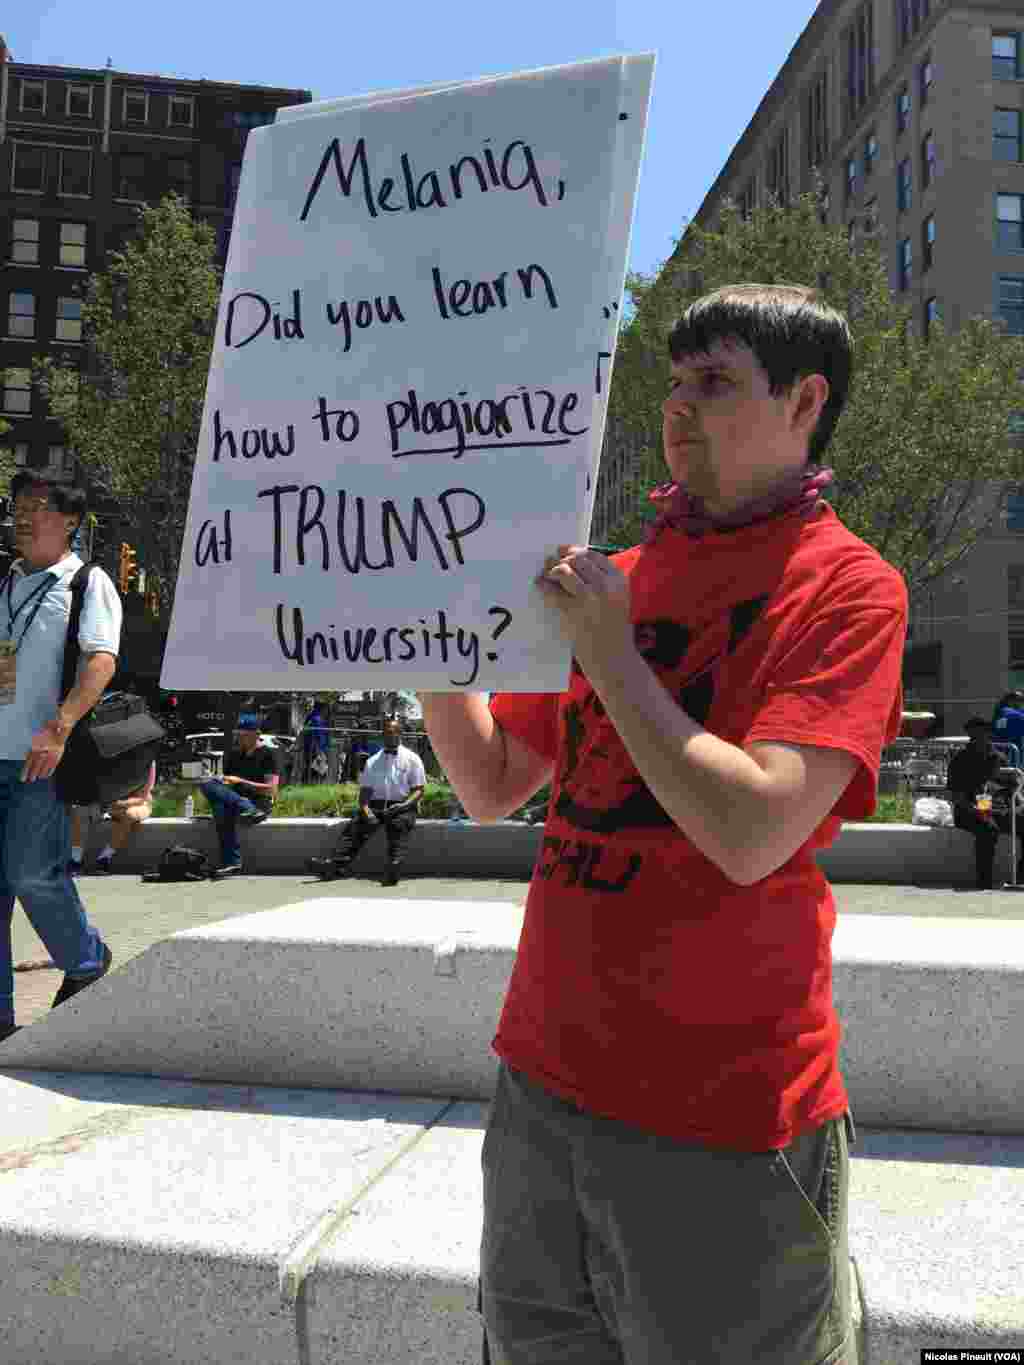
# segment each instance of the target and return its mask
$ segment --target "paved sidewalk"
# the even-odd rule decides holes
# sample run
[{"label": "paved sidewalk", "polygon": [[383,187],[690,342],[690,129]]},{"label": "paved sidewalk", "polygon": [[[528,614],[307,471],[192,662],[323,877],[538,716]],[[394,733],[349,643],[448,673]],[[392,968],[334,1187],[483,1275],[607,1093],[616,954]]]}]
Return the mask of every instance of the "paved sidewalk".
[{"label": "paved sidewalk", "polygon": [[[410,878],[395,888],[383,888],[376,879],[358,877],[324,884],[302,876],[242,876],[237,881],[164,884],[144,884],[137,875],[102,877],[86,876],[79,879],[80,893],[92,920],[96,923],[113,952],[115,969],[156,942],[180,930],[214,923],[221,920],[317,898],[353,899],[367,906],[380,899],[501,901],[523,904],[529,883],[521,880]],[[840,914],[905,915],[956,918],[1024,919],[1024,893],[909,886],[844,885],[833,888]],[[16,1019],[24,1026],[41,1017],[49,1008],[61,979],[20,908],[16,906],[13,927]]]}]

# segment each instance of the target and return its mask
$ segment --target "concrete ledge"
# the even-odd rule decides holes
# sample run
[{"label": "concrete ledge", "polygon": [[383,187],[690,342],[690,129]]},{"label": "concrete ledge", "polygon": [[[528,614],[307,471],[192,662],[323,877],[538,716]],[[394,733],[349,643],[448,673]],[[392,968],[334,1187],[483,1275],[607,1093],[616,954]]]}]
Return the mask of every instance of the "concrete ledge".
[{"label": "concrete ledge", "polygon": [[[112,1076],[0,1071],[0,1107],[8,1117],[0,1141],[0,1325],[4,1365],[137,1365],[334,1365],[344,1359],[367,1365],[478,1365],[481,1335],[474,1306],[482,1209],[480,1158],[487,1113],[485,1105],[387,1095],[202,1085]],[[852,1154],[850,1251],[856,1269],[859,1358],[873,1365],[917,1365],[923,1346],[1011,1347],[1024,1337],[1019,1268],[1024,1258],[1024,1139],[871,1131],[862,1127]],[[680,1218],[681,1249],[697,1257],[699,1240]]]},{"label": "concrete ledge", "polygon": [[[510,821],[492,825],[423,820],[417,823],[405,857],[404,869],[413,876],[453,876],[530,878],[541,836],[541,827]],[[240,829],[243,862],[247,872],[277,875],[304,875],[309,857],[330,855],[348,819],[271,819],[250,830]],[[164,848],[179,842],[205,851],[216,866],[221,860],[213,819],[197,817],[193,819],[149,819],[118,857],[117,871],[140,873],[156,864]],[[370,875],[383,875],[386,865],[386,844],[382,835],[377,835],[360,855],[358,869]],[[94,821],[88,836],[87,857],[94,857],[106,843],[110,824]]]},{"label": "concrete ledge", "polygon": [[[513,964],[522,923],[523,907],[499,903],[334,899],[323,898],[174,934],[2,1045],[4,1065],[58,1070],[132,1073],[233,1083],[293,1085],[490,1100],[498,1061],[490,1047]],[[834,939],[834,994],[843,1028],[841,1060],[856,1117],[869,1125],[1024,1135],[1024,922],[857,916],[840,919]]]},{"label": "concrete ledge", "polygon": [[[974,838],[963,831],[909,825],[845,824],[835,844],[817,857],[828,879],[837,883],[917,884],[925,885],[974,884]],[[411,876],[485,876],[529,879],[541,844],[544,828],[511,821],[490,825],[432,820],[418,821],[406,857],[406,869]],[[240,831],[246,871],[273,875],[303,874],[309,857],[329,855],[347,819],[271,819],[251,831]],[[153,819],[143,825],[118,859],[118,871],[140,872],[156,864],[163,849],[176,842],[202,848],[217,864],[220,852],[211,818]],[[385,842],[379,835],[361,854],[358,867],[371,875],[381,875],[385,868]],[[93,857],[105,843],[109,826],[95,821],[89,833],[88,856]],[[1009,839],[1001,838],[996,861],[996,878],[1009,879]]]}]

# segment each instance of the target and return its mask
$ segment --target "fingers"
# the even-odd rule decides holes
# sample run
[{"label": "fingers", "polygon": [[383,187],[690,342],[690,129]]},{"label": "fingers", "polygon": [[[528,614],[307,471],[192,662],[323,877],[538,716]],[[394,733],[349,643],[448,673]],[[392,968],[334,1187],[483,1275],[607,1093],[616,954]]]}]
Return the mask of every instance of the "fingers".
[{"label": "fingers", "polygon": [[24,783],[39,780],[44,780],[52,776],[58,764],[60,755],[45,751],[29,752],[22,770],[21,779]]},{"label": "fingers", "polygon": [[556,583],[567,591],[575,594],[579,592],[581,583],[596,586],[608,578],[610,566],[604,557],[580,546],[560,546],[558,554],[549,556],[544,560],[544,569],[538,579]]}]

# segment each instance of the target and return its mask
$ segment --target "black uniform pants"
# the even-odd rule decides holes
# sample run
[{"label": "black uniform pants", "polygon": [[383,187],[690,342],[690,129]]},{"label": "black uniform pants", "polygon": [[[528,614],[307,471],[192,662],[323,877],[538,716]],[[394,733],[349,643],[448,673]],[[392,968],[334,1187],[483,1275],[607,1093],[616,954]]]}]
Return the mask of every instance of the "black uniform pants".
[{"label": "black uniform pants", "polygon": [[[1010,814],[992,813],[999,830],[992,828],[976,811],[956,808],[954,812],[954,826],[973,834],[975,839],[976,879],[979,888],[991,888],[993,884],[993,871],[996,848],[1000,833],[1010,834]],[[1018,822],[1018,839],[1020,847],[1018,862],[1018,879],[1024,857],[1024,811]]]},{"label": "black uniform pants", "polygon": [[369,802],[371,810],[380,817],[377,821],[367,820],[360,808],[350,821],[340,839],[333,856],[335,864],[347,867],[356,857],[364,845],[380,828],[384,829],[388,845],[388,855],[390,867],[396,870],[400,865],[416,822],[416,811],[411,809],[389,818],[387,814],[387,809],[401,803],[380,801]]}]

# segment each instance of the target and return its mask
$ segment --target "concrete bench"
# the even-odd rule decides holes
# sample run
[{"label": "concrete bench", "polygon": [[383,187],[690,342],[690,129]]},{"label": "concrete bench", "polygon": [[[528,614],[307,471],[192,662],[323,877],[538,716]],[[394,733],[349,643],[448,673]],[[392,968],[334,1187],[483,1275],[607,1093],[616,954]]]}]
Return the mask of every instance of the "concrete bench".
[{"label": "concrete bench", "polygon": [[[835,844],[818,855],[819,864],[833,883],[974,885],[974,837],[962,830],[898,824],[854,823],[844,825]],[[543,826],[507,821],[489,825],[423,819],[417,823],[406,854],[405,871],[410,876],[455,876],[529,878],[542,843]],[[308,857],[329,855],[346,823],[343,819],[271,819],[252,830],[240,831],[244,864],[248,873],[305,875]],[[139,873],[156,864],[162,851],[171,844],[184,843],[204,850],[215,864],[219,862],[219,848],[211,817],[189,819],[153,819],[145,823],[117,859],[117,871]],[[361,875],[382,876],[386,866],[386,844],[380,835],[361,853],[357,866]],[[96,820],[88,833],[87,858],[93,858],[107,841],[109,824]],[[1002,836],[997,856],[996,877],[1009,879],[1009,838]]]},{"label": "concrete bench", "polygon": [[[0,1338],[4,1365],[173,1365],[316,1365],[350,1358],[368,1365],[477,1365],[481,1328],[474,1310],[481,1211],[480,1150],[497,1062],[489,1046],[518,938],[522,909],[508,905],[323,899],[180,933],[161,942],[0,1047]],[[969,1345],[1008,1349],[1024,1337],[1024,1063],[1020,1050],[1024,924],[856,916],[839,923],[835,940],[835,990],[845,1030],[843,1060],[860,1139],[853,1150],[850,1247],[857,1285],[860,1358],[874,1365],[917,1365],[920,1348]]]},{"label": "concrete bench", "polygon": [[[179,1082],[148,1078],[5,1069],[0,1072],[0,1190],[0,1336],[4,1365],[238,1365],[479,1365],[481,1338],[475,1303],[482,1210],[480,1156],[488,1106],[446,1098]],[[860,1129],[852,1154],[850,1247],[855,1274],[859,1359],[872,1365],[917,1365],[923,1346],[1019,1347],[1024,1331],[1020,1270],[1024,1254],[1024,1139]],[[680,1254],[701,1254],[680,1228]]]},{"label": "concrete bench", "polygon": [[[513,966],[524,909],[504,903],[337,899],[327,897],[184,931],[157,943],[62,1008],[4,1043],[4,1065],[57,1070],[130,1073],[225,1082],[367,1090],[487,1101],[493,1096],[497,1062],[490,1046]],[[834,994],[843,1029],[841,1059],[856,1119],[868,1125],[1024,1135],[1024,921],[979,921],[859,915],[840,919],[833,940]]]}]

